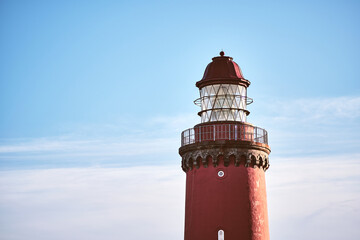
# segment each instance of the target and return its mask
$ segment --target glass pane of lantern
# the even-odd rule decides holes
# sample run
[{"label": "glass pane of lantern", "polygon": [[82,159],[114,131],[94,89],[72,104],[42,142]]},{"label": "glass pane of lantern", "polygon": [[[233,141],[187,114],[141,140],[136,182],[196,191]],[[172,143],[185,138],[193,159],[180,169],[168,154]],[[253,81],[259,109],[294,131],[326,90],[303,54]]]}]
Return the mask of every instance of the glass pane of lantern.
[{"label": "glass pane of lantern", "polygon": [[207,114],[208,113],[204,112],[202,114],[202,122],[207,122],[208,121]]},{"label": "glass pane of lantern", "polygon": [[227,95],[226,98],[226,102],[225,103],[228,108],[231,108],[233,104],[233,102],[234,96],[232,95]]},{"label": "glass pane of lantern", "polygon": [[241,116],[239,115],[241,115],[240,111],[237,111],[236,116],[236,121],[241,121]]},{"label": "glass pane of lantern", "polygon": [[208,97],[204,97],[203,101],[204,103],[202,110],[204,110],[208,109],[208,104],[209,100]]},{"label": "glass pane of lantern", "polygon": [[239,93],[238,89],[238,85],[231,85],[231,89],[233,94],[236,95],[240,94]]},{"label": "glass pane of lantern", "polygon": [[229,121],[234,121],[234,119],[233,110],[228,110],[228,114],[227,119]]},{"label": "glass pane of lantern", "polygon": [[228,95],[227,98],[229,108],[235,108],[234,101],[234,95]]},{"label": "glass pane of lantern", "polygon": [[203,88],[204,90],[204,96],[208,96],[209,94],[209,93],[211,86],[207,86]]},{"label": "glass pane of lantern", "polygon": [[228,94],[233,95],[235,94],[234,87],[235,85],[230,84],[228,88]]},{"label": "glass pane of lantern", "polygon": [[246,96],[246,88],[242,86],[239,86],[240,95],[245,96]]},{"label": "glass pane of lantern", "polygon": [[213,100],[214,98],[213,107],[214,108],[220,108],[219,100],[218,97],[214,97]]},{"label": "glass pane of lantern", "polygon": [[209,109],[213,108],[215,99],[217,99],[213,96],[211,96],[210,98],[209,96],[209,100],[208,109]]},{"label": "glass pane of lantern", "polygon": [[238,114],[238,110],[233,110],[234,112],[234,120],[236,121],[240,121],[240,119]]},{"label": "glass pane of lantern", "polygon": [[229,94],[229,92],[230,84],[223,84],[223,91],[225,95]]},{"label": "glass pane of lantern", "polygon": [[226,116],[227,114],[226,119],[229,121],[233,121],[233,119],[234,121],[232,112],[229,108],[227,111],[226,109]]},{"label": "glass pane of lantern", "polygon": [[218,91],[219,87],[219,85],[212,85],[211,88],[210,93],[208,94],[212,95],[216,95]]},{"label": "glass pane of lantern", "polygon": [[217,95],[225,95],[224,88],[222,85],[220,88],[219,86],[219,89]]},{"label": "glass pane of lantern", "polygon": [[235,108],[240,108],[240,104],[241,100],[240,96],[238,96],[235,98],[234,105],[237,107]]},{"label": "glass pane of lantern", "polygon": [[220,115],[222,111],[220,110],[214,110],[216,111],[215,116],[216,114],[216,120],[219,121],[220,121]]},{"label": "glass pane of lantern", "polygon": [[218,96],[217,99],[216,103],[218,105],[214,107],[218,108],[222,108],[224,106],[225,98],[224,96]]},{"label": "glass pane of lantern", "polygon": [[235,110],[232,110],[232,113],[234,121],[238,120],[237,119],[237,112],[239,111]]},{"label": "glass pane of lantern", "polygon": [[219,121],[225,121],[226,120],[224,112],[224,110],[221,110],[218,118]]},{"label": "glass pane of lantern", "polygon": [[241,98],[240,107],[242,109],[246,109],[246,98],[244,97]]},{"label": "glass pane of lantern", "polygon": [[238,114],[236,113],[239,111],[235,110],[232,110],[232,113],[234,117],[234,121],[239,121],[237,118]]},{"label": "glass pane of lantern", "polygon": [[222,111],[221,121],[227,121],[227,119],[228,115],[226,110],[224,111]]},{"label": "glass pane of lantern", "polygon": [[242,111],[239,112],[240,120],[240,121],[244,122],[245,120],[245,116],[246,116],[244,112]]},{"label": "glass pane of lantern", "polygon": [[216,121],[215,111],[213,110],[214,111],[209,111],[209,115],[210,113],[209,117],[209,121]]},{"label": "glass pane of lantern", "polygon": [[236,100],[235,96],[232,96],[231,100],[231,104],[230,107],[233,108],[237,108]]}]

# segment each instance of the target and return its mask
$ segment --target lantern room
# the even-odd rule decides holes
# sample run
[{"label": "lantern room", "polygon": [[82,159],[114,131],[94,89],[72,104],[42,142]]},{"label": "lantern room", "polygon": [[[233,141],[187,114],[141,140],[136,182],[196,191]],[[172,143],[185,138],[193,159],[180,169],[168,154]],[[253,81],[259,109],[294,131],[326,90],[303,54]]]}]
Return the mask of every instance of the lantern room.
[{"label": "lantern room", "polygon": [[249,113],[246,107],[254,101],[247,97],[247,88],[251,83],[243,77],[240,67],[235,63],[231,57],[225,55],[223,51],[220,51],[220,56],[212,58],[212,62],[207,67],[201,80],[196,83],[196,85],[199,89],[200,97],[193,102],[202,108],[201,109],[198,114],[201,118],[201,123],[220,121],[229,121],[246,122],[246,118]]}]

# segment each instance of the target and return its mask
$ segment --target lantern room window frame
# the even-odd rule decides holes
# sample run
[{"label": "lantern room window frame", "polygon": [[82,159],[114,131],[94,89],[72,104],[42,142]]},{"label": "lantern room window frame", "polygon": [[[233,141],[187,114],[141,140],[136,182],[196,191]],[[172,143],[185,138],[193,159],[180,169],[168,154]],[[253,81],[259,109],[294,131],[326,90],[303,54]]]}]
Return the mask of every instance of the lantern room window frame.
[{"label": "lantern room window frame", "polygon": [[247,87],[237,84],[214,84],[205,86],[199,89],[200,97],[194,101],[195,104],[201,107],[201,111],[197,113],[201,118],[202,123],[208,122],[223,121],[233,121],[246,122],[246,118],[249,113],[246,106],[252,103],[253,99],[247,97]]}]

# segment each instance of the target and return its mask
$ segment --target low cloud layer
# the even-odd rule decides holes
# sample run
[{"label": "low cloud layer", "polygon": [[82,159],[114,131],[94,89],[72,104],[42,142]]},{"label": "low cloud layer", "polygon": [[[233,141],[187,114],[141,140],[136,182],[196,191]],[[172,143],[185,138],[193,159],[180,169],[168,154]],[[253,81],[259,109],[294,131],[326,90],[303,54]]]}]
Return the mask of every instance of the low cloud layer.
[{"label": "low cloud layer", "polygon": [[360,233],[357,223],[360,222],[360,179],[359,175],[360,167],[360,155],[345,155],[336,157],[316,158],[313,157],[307,158],[272,159],[271,166],[267,174],[268,198],[270,222],[271,233],[272,239],[305,239],[309,240],[324,239],[332,240],[341,239],[357,239]]},{"label": "low cloud layer", "polygon": [[36,170],[29,170],[1,172],[0,183],[0,239],[75,239],[181,239],[183,219],[184,185],[184,176],[178,167],[131,167],[129,168],[100,168]]},{"label": "low cloud layer", "polygon": [[[23,239],[88,239],[92,240],[103,239],[155,239],[160,240],[183,239],[185,175],[179,166],[156,166],[152,167],[104,168],[82,168],[2,171],[0,177],[0,239],[18,240]],[[358,175],[360,168],[359,156],[343,156],[335,159],[307,158],[271,159],[272,165],[266,174],[271,238],[281,240],[302,240],[334,239],[353,240],[360,234],[357,224],[360,220],[360,187],[360,179]]]},{"label": "low cloud layer", "polygon": [[251,117],[255,124],[260,123],[269,133],[269,144],[274,151],[272,156],[285,157],[318,156],[320,155],[325,156],[342,155],[348,153],[355,154],[359,153],[360,139],[357,134],[360,132],[360,97],[356,96],[352,97],[312,98],[304,99],[296,99],[289,101],[275,99],[270,102],[260,100],[256,109],[261,110],[261,114],[258,112]]},{"label": "low cloud layer", "polygon": [[[99,125],[95,133],[87,135],[79,132],[57,137],[18,139],[0,139],[0,239],[12,240],[29,239],[75,239],[131,239],[181,240],[183,235],[185,175],[180,168],[180,158],[177,152],[180,145],[180,131],[195,125],[196,120],[187,115],[172,117],[159,117],[146,121],[135,129],[126,128],[127,124],[121,124],[121,129],[117,129],[116,125],[106,126],[103,133]],[[270,229],[271,239],[283,240],[356,239],[360,234],[357,224],[360,220],[360,176],[359,130],[360,98],[356,97],[297,100],[282,105],[273,102],[260,106],[262,114],[256,114],[248,120],[268,130],[271,149],[270,162],[271,166],[267,173],[267,182]],[[84,126],[82,131],[93,129]]]}]

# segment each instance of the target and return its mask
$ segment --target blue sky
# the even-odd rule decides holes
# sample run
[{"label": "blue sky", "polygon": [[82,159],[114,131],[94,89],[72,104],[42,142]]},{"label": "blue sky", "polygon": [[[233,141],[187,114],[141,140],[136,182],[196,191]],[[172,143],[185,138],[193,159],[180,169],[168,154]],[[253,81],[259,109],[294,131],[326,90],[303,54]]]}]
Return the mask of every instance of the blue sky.
[{"label": "blue sky", "polygon": [[[198,107],[191,102],[199,96],[194,83],[201,79],[207,63],[222,50],[239,64],[245,77],[252,81],[247,94],[255,100],[249,107],[250,115],[247,121],[268,130],[271,149],[270,161],[271,166],[267,174],[271,239],[340,239],[340,232],[348,232],[341,239],[352,239],[360,233],[354,222],[359,222],[360,178],[358,174],[360,167],[360,91],[359,74],[360,64],[360,3],[355,1],[109,1],[10,1],[2,0],[0,4],[0,193],[0,239],[25,239],[16,229],[22,229],[27,236],[43,236],[47,238],[72,239],[59,233],[70,232],[87,239],[103,239],[104,234],[118,234],[119,229],[130,229],[141,221],[150,226],[142,233],[155,239],[182,239],[184,174],[180,170],[180,158],[177,153],[181,131],[201,121],[197,115]],[[145,208],[147,214],[136,212],[130,219],[124,212],[133,210],[140,204],[132,205],[128,199],[146,199],[154,209],[160,208],[175,215],[150,220],[154,213]],[[87,235],[89,229],[98,224],[96,210],[101,212],[104,221],[111,219],[118,224],[97,228],[94,235]],[[65,224],[68,219],[80,216],[90,220],[82,225],[78,222]],[[147,181],[143,187],[133,182],[132,175]],[[136,189],[152,189],[159,194],[153,197]],[[95,201],[84,205],[83,212],[77,207],[89,197]],[[87,188],[93,185],[97,176],[98,186],[91,191]],[[112,192],[108,198],[104,199],[104,188]],[[21,223],[18,208],[26,213]],[[288,202],[294,202],[299,205],[296,212]],[[164,224],[172,231],[159,231]],[[127,239],[142,239],[139,234]],[[116,207],[119,202],[123,202],[124,209]],[[169,202],[158,202],[166,196]],[[300,222],[304,229],[296,229]],[[165,187],[158,188],[160,181]],[[46,199],[45,208],[41,198]],[[30,222],[38,223],[32,228]],[[173,220],[164,222],[163,218]]]}]

